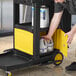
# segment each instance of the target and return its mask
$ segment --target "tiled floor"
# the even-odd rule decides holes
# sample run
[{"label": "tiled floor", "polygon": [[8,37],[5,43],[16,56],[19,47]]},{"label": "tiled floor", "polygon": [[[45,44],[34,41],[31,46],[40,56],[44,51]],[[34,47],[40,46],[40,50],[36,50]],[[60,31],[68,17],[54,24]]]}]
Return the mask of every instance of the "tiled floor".
[{"label": "tiled floor", "polygon": [[[65,66],[69,65],[71,62],[76,60],[75,56],[76,44],[76,35],[71,45],[70,46],[68,53],[68,57],[64,59],[64,60],[63,62],[60,66],[56,67],[52,64],[44,66],[35,66],[21,70],[12,71],[13,76],[76,76],[76,72],[68,72],[65,70]],[[13,37],[11,36],[9,37],[0,38],[0,53],[4,52],[3,51],[3,50],[8,49],[13,47]],[[0,70],[0,76],[4,76],[4,74],[5,76],[4,71]]]}]

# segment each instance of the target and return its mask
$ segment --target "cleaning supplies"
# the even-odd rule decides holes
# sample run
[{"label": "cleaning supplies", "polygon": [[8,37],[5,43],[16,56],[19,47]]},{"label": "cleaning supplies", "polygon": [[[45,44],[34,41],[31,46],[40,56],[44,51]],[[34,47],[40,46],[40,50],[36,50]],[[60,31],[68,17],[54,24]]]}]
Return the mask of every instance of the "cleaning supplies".
[{"label": "cleaning supplies", "polygon": [[40,38],[40,53],[45,53],[53,51],[54,48],[53,47],[54,45],[53,40],[51,40],[48,42],[42,38],[41,40]]},{"label": "cleaning supplies", "polygon": [[[47,28],[49,25],[49,8],[44,5],[42,5],[40,9],[40,28]],[[34,21],[34,7],[32,7],[32,26],[34,26],[33,19]]]},{"label": "cleaning supplies", "polygon": [[45,28],[49,27],[49,8],[44,5],[42,5],[40,11],[40,28]]},{"label": "cleaning supplies", "polygon": [[40,39],[40,53],[47,53],[47,41],[43,40],[45,39]]},{"label": "cleaning supplies", "polygon": [[53,47],[54,45],[53,40],[49,40],[51,41],[47,42],[47,48],[48,52],[54,51],[53,50],[54,48]]}]

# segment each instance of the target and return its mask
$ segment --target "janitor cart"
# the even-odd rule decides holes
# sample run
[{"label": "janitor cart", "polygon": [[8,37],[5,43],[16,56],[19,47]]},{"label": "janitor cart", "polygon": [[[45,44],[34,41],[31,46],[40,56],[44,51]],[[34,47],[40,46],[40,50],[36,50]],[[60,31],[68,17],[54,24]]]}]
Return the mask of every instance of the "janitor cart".
[{"label": "janitor cart", "polygon": [[[26,67],[41,64],[50,63],[54,63],[56,65],[60,65],[62,63],[63,59],[63,55],[60,51],[58,47],[57,49],[55,44],[57,41],[54,43],[55,47],[54,45],[54,50],[52,52],[48,52],[43,54],[40,53],[40,37],[47,34],[48,30],[48,28],[40,28],[40,9],[41,5],[47,5],[45,6],[49,7],[50,13],[49,12],[50,16],[50,21],[51,21],[54,11],[54,4],[53,0],[14,0],[14,28],[13,26],[14,30],[13,45],[13,49],[11,49],[5,50],[3,54],[0,54],[0,68],[4,70],[6,74],[6,76],[12,76],[12,75],[11,71],[16,69],[20,69]],[[34,25],[33,28],[31,23],[20,23],[19,20],[20,19],[19,15],[20,11],[19,10],[19,5],[22,4],[32,6],[34,7],[34,22],[33,20]],[[62,18],[59,28],[65,32],[69,31],[70,29],[70,24],[71,26],[70,22],[71,18],[70,14],[66,11],[65,11]],[[57,42],[57,45],[60,45],[60,43],[58,44]],[[59,39],[56,39],[53,41],[57,40]],[[64,24],[65,26],[65,27],[63,26]],[[67,20],[69,21],[66,21]]]}]

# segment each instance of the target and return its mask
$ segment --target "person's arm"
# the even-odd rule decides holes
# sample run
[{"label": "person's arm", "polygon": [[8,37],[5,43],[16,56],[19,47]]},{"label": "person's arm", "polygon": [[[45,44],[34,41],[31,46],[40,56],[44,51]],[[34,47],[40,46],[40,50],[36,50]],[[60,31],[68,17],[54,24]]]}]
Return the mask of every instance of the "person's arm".
[{"label": "person's arm", "polygon": [[54,13],[54,15],[51,22],[48,34],[49,38],[51,39],[51,38],[56,30],[60,22],[63,12],[64,11],[62,11],[58,13]]},{"label": "person's arm", "polygon": [[73,28],[72,27],[71,31],[74,35],[76,32],[76,23]]},{"label": "person's arm", "polygon": [[64,0],[54,0],[55,4],[54,2],[54,14],[52,19],[50,25],[49,31],[47,35],[43,36],[43,38],[47,40],[51,40],[52,37],[58,26],[60,22],[63,12],[64,6],[63,8],[62,2],[63,4]]},{"label": "person's arm", "polygon": [[48,34],[42,37],[46,40],[51,40],[52,37],[58,26],[60,22],[63,12],[64,11],[62,11],[58,13],[54,13],[54,15],[51,22]]},{"label": "person's arm", "polygon": [[68,40],[67,41],[68,45],[71,44],[72,41],[74,36],[76,33],[76,23],[73,28],[72,27],[71,31],[68,32],[64,35],[66,36],[67,35],[68,36]]}]

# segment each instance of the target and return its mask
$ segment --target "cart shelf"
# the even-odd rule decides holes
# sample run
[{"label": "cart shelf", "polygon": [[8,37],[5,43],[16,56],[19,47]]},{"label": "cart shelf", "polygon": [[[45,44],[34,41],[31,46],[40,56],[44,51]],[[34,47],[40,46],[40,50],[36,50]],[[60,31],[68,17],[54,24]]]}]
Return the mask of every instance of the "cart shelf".
[{"label": "cart shelf", "polygon": [[[7,71],[15,69],[21,68],[25,66],[26,68],[28,65],[28,63],[30,63],[30,58],[29,60],[26,58],[24,58],[15,54],[16,53],[9,52],[8,53],[2,54],[0,56],[0,68],[5,69],[3,70]],[[27,64],[27,65],[26,66],[26,64]],[[32,64],[30,64],[30,65],[31,65]]]},{"label": "cart shelf", "polygon": [[37,3],[42,4],[42,3],[47,4],[52,1],[54,0],[14,0],[15,3],[24,4],[29,4],[29,5],[33,3]]},{"label": "cart shelf", "polygon": [[[30,23],[24,23],[22,24],[17,24],[16,23],[15,28],[17,28],[21,29],[26,30],[33,33],[34,27],[30,25],[33,25]],[[40,32],[43,32],[48,31],[49,28],[40,28]]]},{"label": "cart shelf", "polygon": [[[21,53],[18,50],[10,49],[10,51],[8,50],[8,52],[2,54],[0,54],[0,68],[5,70],[5,71],[10,71],[15,69],[16,70],[16,69],[20,69],[25,67],[28,67],[34,65],[36,65],[46,61],[49,61],[51,57],[52,58],[53,55],[55,52],[52,52],[51,53],[45,56],[42,55],[40,59],[33,59],[33,57],[30,56],[23,55],[23,53]],[[19,53],[20,53],[20,54]],[[22,56],[21,55],[22,55]]]}]

